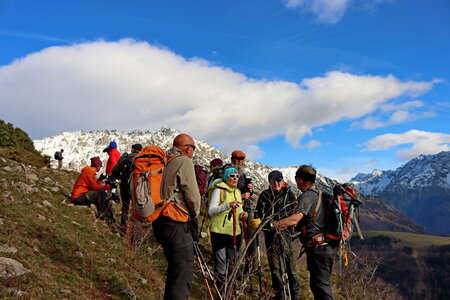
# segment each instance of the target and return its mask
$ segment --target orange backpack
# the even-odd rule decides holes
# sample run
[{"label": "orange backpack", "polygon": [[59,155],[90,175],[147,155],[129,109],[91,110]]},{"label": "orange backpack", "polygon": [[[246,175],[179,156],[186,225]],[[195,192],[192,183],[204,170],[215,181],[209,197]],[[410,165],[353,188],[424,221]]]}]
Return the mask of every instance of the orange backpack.
[{"label": "orange backpack", "polygon": [[133,159],[133,167],[130,186],[131,188],[131,192],[133,215],[138,221],[147,221],[152,222],[158,218],[165,205],[165,201],[162,200],[160,196],[160,188],[162,180],[162,175],[167,161],[165,152],[159,146],[145,146]]}]

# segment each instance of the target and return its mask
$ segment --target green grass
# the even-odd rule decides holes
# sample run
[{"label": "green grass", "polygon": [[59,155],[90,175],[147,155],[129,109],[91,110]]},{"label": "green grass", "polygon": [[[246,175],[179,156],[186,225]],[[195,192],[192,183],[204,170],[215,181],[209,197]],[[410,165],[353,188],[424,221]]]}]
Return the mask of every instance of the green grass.
[{"label": "green grass", "polygon": [[398,239],[400,241],[401,245],[416,248],[428,247],[433,246],[439,246],[446,245],[450,244],[450,237],[442,236],[430,235],[409,233],[403,232],[376,231],[365,231],[363,234],[367,237],[385,236],[390,237],[394,239]]}]

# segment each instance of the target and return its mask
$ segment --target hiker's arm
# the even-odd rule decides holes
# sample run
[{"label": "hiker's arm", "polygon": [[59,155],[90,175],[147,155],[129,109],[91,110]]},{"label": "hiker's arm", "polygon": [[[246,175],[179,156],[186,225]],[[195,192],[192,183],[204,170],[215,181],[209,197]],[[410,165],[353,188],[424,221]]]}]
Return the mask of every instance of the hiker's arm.
[{"label": "hiker's arm", "polygon": [[180,165],[179,166],[180,169],[178,181],[181,189],[183,193],[186,203],[189,207],[191,214],[195,214],[195,218],[199,215],[200,209],[200,204],[201,198],[196,179],[194,168],[192,162],[188,157],[184,156],[180,156],[177,160],[179,160]]},{"label": "hiker's arm", "polygon": [[102,185],[98,182],[102,182],[97,180],[96,181],[95,174],[94,172],[91,176],[91,174],[87,174],[85,175],[89,175],[85,177],[88,185],[91,190],[97,190],[101,189],[108,190],[110,189],[110,185]]},{"label": "hiker's arm", "polygon": [[220,201],[220,193],[221,193],[219,188],[217,188],[212,191],[211,201],[208,210],[208,215],[213,216],[230,209],[231,207],[231,203],[225,203],[221,205],[219,205]]},{"label": "hiker's arm", "polygon": [[289,227],[294,226],[304,217],[303,213],[296,213],[286,218],[280,220],[273,223],[275,228],[280,229],[284,229]]}]

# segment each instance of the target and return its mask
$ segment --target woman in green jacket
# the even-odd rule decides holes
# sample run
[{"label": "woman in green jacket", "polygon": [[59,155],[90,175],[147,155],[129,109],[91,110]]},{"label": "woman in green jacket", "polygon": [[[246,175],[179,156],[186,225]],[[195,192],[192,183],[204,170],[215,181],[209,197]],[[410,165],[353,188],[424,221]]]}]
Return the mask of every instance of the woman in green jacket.
[{"label": "woman in green jacket", "polygon": [[231,271],[238,258],[238,254],[241,243],[241,230],[239,220],[245,220],[247,217],[247,213],[243,211],[241,193],[237,186],[239,178],[239,174],[237,170],[233,168],[229,168],[225,170],[221,181],[220,178],[211,184],[210,189],[212,189],[210,205],[209,204],[208,212],[211,218],[211,225],[210,229],[211,235],[211,242],[212,246],[216,272],[225,280],[227,273]]}]

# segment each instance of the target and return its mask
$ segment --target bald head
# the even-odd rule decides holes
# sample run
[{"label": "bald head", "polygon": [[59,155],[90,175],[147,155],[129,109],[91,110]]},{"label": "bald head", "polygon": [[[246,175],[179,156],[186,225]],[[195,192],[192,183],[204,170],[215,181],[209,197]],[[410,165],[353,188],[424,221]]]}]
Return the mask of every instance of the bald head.
[{"label": "bald head", "polygon": [[175,138],[173,142],[173,146],[178,147],[183,146],[187,144],[194,144],[194,141],[192,137],[186,134],[182,133],[175,137]]},{"label": "bald head", "polygon": [[190,136],[186,134],[178,134],[180,135],[176,136],[173,142],[173,146],[178,148],[187,156],[191,158],[192,158],[194,150],[195,150],[195,144],[194,139]]}]

